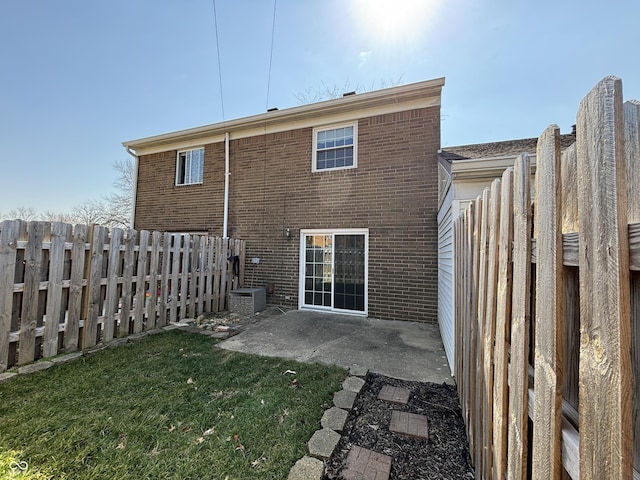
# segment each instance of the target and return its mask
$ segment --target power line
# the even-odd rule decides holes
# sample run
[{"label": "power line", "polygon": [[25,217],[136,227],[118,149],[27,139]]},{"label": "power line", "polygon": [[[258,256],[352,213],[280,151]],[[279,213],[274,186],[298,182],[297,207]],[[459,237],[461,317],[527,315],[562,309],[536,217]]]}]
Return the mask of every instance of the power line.
[{"label": "power line", "polygon": [[217,16],[216,9],[216,1],[212,0],[213,5],[214,21],[215,30],[216,46],[217,54],[218,72],[220,88],[220,96],[222,115],[222,119],[224,123],[225,120],[224,106],[223,93],[223,89],[221,68],[220,49],[218,34]]},{"label": "power line", "polygon": [[274,36],[276,20],[276,14],[277,0],[274,0],[273,16],[272,25],[271,39],[270,52],[268,74],[267,91],[266,100],[266,104],[265,109],[269,109],[269,99],[270,89],[271,75],[273,55],[274,40]]}]

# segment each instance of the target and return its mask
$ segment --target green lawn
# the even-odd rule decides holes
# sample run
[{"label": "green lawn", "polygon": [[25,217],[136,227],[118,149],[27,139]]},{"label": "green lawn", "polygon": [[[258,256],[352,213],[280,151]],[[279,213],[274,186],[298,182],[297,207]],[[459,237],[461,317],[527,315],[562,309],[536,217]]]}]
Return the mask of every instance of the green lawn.
[{"label": "green lawn", "polygon": [[[330,406],[333,392],[338,390],[346,372],[338,368],[233,353],[215,348],[212,338],[178,331],[171,331],[111,349],[41,372],[15,378],[0,385],[0,478],[45,479],[285,479],[292,464],[306,453],[306,442],[317,428],[324,409]],[[28,469],[21,473],[13,462],[26,462]],[[296,374],[283,374],[287,370],[294,370]]]}]

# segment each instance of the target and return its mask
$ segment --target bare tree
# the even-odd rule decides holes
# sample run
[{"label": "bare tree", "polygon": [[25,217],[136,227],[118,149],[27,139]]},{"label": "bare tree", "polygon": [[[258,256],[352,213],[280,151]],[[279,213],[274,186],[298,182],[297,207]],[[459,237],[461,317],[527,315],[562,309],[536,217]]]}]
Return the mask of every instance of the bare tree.
[{"label": "bare tree", "polygon": [[347,93],[353,92],[360,93],[401,85],[403,74],[396,80],[381,80],[378,82],[372,82],[370,86],[366,87],[359,84],[352,86],[348,80],[341,86],[334,84],[330,86],[321,81],[321,85],[316,89],[309,87],[303,91],[293,95],[300,105],[308,104],[338,98]]},{"label": "bare tree", "polygon": [[31,207],[22,206],[11,210],[5,214],[0,214],[0,219],[13,220],[17,219],[21,219],[27,221],[31,221],[36,219],[37,217],[36,211]]}]

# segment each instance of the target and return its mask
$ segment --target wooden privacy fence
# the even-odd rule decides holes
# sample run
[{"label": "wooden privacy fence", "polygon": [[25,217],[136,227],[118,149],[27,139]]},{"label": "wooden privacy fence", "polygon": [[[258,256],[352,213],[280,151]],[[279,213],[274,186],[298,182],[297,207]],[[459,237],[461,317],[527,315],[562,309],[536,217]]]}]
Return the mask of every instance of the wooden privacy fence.
[{"label": "wooden privacy fence", "polygon": [[640,102],[622,102],[622,81],[607,76],[582,100],[577,114],[576,143],[561,153],[559,129],[553,124],[539,137],[536,154],[535,199],[532,206],[530,158],[526,153],[463,212],[454,224],[456,328],[456,352],[455,373],[477,478],[512,479],[530,478],[639,479],[640,463]]},{"label": "wooden privacy fence", "polygon": [[13,220],[0,223],[0,373],[15,365],[23,365],[39,358],[92,347],[101,342],[107,343],[121,337],[165,326],[169,323],[208,312],[217,312],[226,308],[229,291],[243,284],[245,241],[197,235],[114,229],[110,232],[106,227],[40,222]]}]

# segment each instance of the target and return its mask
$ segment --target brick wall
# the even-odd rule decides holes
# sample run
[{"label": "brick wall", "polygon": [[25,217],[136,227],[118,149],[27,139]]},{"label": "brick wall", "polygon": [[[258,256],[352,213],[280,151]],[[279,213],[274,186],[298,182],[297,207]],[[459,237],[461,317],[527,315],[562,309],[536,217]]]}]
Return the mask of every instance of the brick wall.
[{"label": "brick wall", "polygon": [[[230,188],[229,236],[247,240],[246,286],[259,286],[275,283],[275,294],[268,296],[268,302],[298,307],[299,231],[305,229],[369,228],[369,316],[377,318],[436,322],[437,318],[437,156],[440,136],[439,106],[404,112],[360,119],[358,123],[358,165],[356,169],[315,173],[311,171],[312,129],[308,128],[230,141]],[[176,151],[144,156],[140,160],[136,228],[221,232],[223,215],[224,173],[224,143],[205,145],[204,183],[196,186],[175,186]],[[260,257],[261,262],[257,267],[250,263],[251,257]],[[291,238],[286,239],[286,228],[291,230]]]}]

